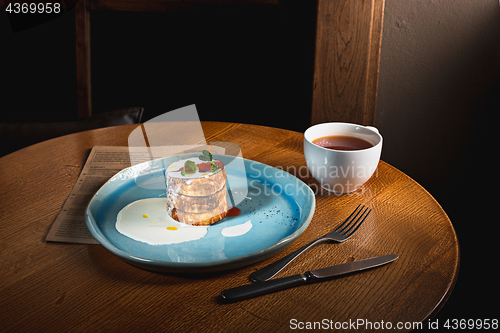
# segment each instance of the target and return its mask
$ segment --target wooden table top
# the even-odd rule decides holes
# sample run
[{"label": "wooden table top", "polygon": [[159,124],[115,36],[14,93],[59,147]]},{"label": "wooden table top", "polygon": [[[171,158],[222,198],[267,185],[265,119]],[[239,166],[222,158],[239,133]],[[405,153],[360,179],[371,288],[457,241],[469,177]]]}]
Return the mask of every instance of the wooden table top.
[{"label": "wooden table top", "polygon": [[[201,276],[182,276],[154,273],[129,265],[99,245],[47,243],[43,240],[76,181],[93,145],[126,146],[128,135],[138,124],[82,132],[40,143],[0,158],[0,296],[0,321],[5,331],[110,331],[269,332],[286,331],[318,322],[324,328],[359,323],[358,329],[383,331],[390,324],[394,330],[400,322],[409,331],[413,322],[424,322],[444,303],[456,280],[459,263],[459,250],[457,238],[451,222],[441,207],[424,188],[400,171],[381,161],[377,173],[355,194],[337,196],[319,191],[317,182],[306,174],[296,174],[316,192],[316,209],[309,227],[298,239],[282,252],[261,262],[233,271]],[[220,300],[220,292],[225,289],[250,283],[248,276],[253,272],[332,230],[361,202],[374,210],[365,223],[349,241],[341,244],[323,244],[312,248],[279,273],[278,277],[301,273],[308,270],[365,258],[394,253],[399,255],[399,260],[383,267],[338,279],[299,287],[227,305]],[[215,122],[202,122],[207,142],[222,141],[240,145],[243,157],[277,167],[292,167],[304,170],[303,134],[291,131],[254,125]]]}]

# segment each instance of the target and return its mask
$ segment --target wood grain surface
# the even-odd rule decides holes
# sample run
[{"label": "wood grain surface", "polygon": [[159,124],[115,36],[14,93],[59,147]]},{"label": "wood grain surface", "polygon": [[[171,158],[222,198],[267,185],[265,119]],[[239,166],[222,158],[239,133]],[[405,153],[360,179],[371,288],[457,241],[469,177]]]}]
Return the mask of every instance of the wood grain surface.
[{"label": "wood grain surface", "polygon": [[90,14],[87,5],[88,0],[79,0],[75,5],[74,9],[75,15],[75,51],[77,86],[77,107],[78,117],[81,118],[92,116],[92,100],[91,77],[91,60],[90,37]]},{"label": "wood grain surface", "polygon": [[312,124],[333,121],[342,121],[370,125],[374,124],[378,80],[383,17],[385,0],[318,0],[316,31],[315,62],[314,71],[311,120]]},{"label": "wood grain surface", "polygon": [[[240,146],[243,157],[287,170],[309,184],[316,193],[316,211],[308,229],[284,251],[266,260],[237,270],[207,275],[185,276],[154,273],[131,266],[113,255],[100,245],[44,243],[45,236],[76,181],[92,147],[96,145],[126,146],[128,135],[138,125],[130,125],[87,131],[43,142],[0,158],[0,321],[4,332],[69,331],[73,332],[158,331],[193,332],[278,332],[291,330],[291,319],[300,322],[340,323],[361,320],[377,323],[408,323],[424,321],[443,304],[456,279],[459,262],[458,242],[452,224],[440,206],[425,189],[401,172],[381,161],[377,173],[355,194],[337,196],[319,191],[317,182],[307,174],[303,152],[303,134],[295,132],[261,126],[216,122],[203,122],[203,129],[208,142],[215,141],[233,142]],[[284,276],[354,260],[394,253],[401,257],[395,262],[380,268],[334,280],[300,287],[232,304],[221,303],[220,292],[225,289],[250,283],[248,277],[250,273],[332,230],[361,202],[374,210],[364,224],[350,240],[344,243],[319,245],[300,257],[277,275]],[[381,329],[364,327],[365,331],[390,331]]]}]

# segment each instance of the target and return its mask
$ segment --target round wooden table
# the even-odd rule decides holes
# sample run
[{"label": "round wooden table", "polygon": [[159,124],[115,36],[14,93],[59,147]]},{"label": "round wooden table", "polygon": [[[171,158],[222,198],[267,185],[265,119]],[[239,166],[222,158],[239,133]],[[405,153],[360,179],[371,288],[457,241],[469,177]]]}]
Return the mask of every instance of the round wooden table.
[{"label": "round wooden table", "polygon": [[[456,234],[446,213],[428,192],[405,174],[381,161],[377,173],[360,189],[352,194],[340,196],[322,192],[316,181],[307,174],[303,154],[303,133],[254,125],[216,122],[202,122],[207,142],[231,142],[240,146],[243,157],[287,170],[298,170],[295,175],[311,186],[316,195],[316,209],[309,227],[298,239],[282,252],[261,262],[236,270],[201,276],[185,276],[154,273],[129,265],[99,245],[48,243],[43,240],[76,181],[92,146],[126,146],[128,136],[138,124],[93,130],[74,134],[40,143],[0,158],[0,243],[1,251],[0,298],[0,321],[5,331],[88,331],[275,332],[303,328],[362,329],[366,331],[387,331],[401,327],[404,332],[427,325],[427,320],[441,307],[450,293],[456,279],[459,263],[459,249]],[[341,278],[294,288],[232,304],[222,303],[220,296],[221,290],[250,283],[248,276],[253,272],[332,230],[360,203],[373,208],[372,214],[352,238],[343,244],[324,244],[312,248],[279,273],[278,277],[301,273],[308,270],[386,254],[399,254],[399,259],[386,266]]]}]

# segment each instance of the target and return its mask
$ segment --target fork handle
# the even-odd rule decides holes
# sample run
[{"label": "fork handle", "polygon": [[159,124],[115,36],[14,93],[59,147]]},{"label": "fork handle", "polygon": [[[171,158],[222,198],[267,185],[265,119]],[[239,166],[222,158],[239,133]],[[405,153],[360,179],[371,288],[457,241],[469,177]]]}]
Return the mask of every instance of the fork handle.
[{"label": "fork handle", "polygon": [[265,281],[270,279],[278,273],[292,261],[302,253],[311,247],[329,239],[321,237],[309,243],[290,254],[280,259],[275,262],[268,265],[250,274],[250,279],[255,282],[260,282]]}]

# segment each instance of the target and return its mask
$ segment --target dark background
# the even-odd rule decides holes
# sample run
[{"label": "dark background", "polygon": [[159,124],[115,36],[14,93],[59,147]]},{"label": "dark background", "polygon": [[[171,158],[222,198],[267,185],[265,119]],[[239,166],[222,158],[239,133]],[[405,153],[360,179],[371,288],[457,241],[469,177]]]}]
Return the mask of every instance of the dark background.
[{"label": "dark background", "polygon": [[[302,131],[307,127],[310,115],[310,100],[312,76],[314,1],[299,13],[274,6],[213,6],[170,13],[144,13],[105,11],[91,11],[91,28],[92,105],[94,114],[131,106],[145,107],[143,122],[169,111],[195,103],[201,119],[261,124]],[[11,15],[2,20],[1,38],[3,43],[2,62],[6,71],[7,94],[3,96],[2,105],[10,111],[4,115],[9,120],[26,119],[30,120],[47,119],[76,118],[76,83],[74,14],[70,9],[67,15],[59,15],[51,21],[28,28],[36,22],[36,15],[29,16]],[[300,14],[300,20],[293,19]]]},{"label": "dark background", "polygon": [[[180,107],[195,103],[201,120],[215,120],[259,124],[301,131],[309,126],[314,7],[311,1],[308,6],[285,14],[275,7],[215,7],[208,11],[164,13],[93,12],[91,17],[92,75],[93,112],[98,113],[130,106],[145,107],[143,121]],[[448,301],[433,320],[439,319],[441,326],[446,319],[498,319],[498,312],[495,308],[498,291],[496,268],[495,226],[499,216],[491,214],[496,209],[497,149],[491,145],[495,141],[500,87],[499,80],[490,77],[478,94],[475,82],[484,82],[480,76],[464,83],[459,92],[476,91],[473,102],[457,113],[443,114],[445,121],[434,115],[425,126],[417,122],[409,130],[397,128],[387,104],[378,103],[376,123],[385,139],[382,159],[400,169],[424,186],[441,204],[452,221],[460,241],[461,265],[456,286]],[[0,13],[1,81],[0,109],[3,121],[25,120],[76,119],[76,91],[74,21],[74,13],[70,10],[65,14],[56,16],[51,20],[35,16],[15,17]],[[380,96],[387,96],[396,87],[384,84],[384,73],[381,72]],[[457,133],[456,121],[467,119],[465,138]],[[425,139],[412,146],[407,144],[409,137],[421,135]],[[443,146],[439,153],[427,153],[434,144]],[[405,101],[409,104],[420,102],[412,96]],[[446,124],[439,128],[439,135],[433,132],[438,124]],[[401,117],[407,117],[403,109],[398,111]],[[456,77],[460,77],[462,72],[457,68]]]}]

